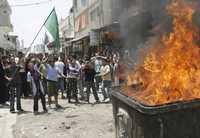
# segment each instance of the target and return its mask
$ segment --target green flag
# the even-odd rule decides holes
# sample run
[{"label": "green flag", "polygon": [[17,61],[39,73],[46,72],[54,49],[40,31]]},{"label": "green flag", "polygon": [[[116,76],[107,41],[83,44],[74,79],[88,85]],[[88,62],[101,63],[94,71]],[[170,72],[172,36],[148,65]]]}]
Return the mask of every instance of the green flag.
[{"label": "green flag", "polygon": [[44,25],[49,33],[53,39],[53,45],[56,47],[54,48],[58,48],[60,47],[59,34],[59,28],[57,16],[54,8],[48,17]]}]

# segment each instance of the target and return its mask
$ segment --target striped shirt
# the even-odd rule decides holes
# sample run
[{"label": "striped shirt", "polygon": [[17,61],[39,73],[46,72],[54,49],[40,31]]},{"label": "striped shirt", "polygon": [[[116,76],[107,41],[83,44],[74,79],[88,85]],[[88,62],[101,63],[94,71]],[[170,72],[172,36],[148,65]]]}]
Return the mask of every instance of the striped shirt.
[{"label": "striped shirt", "polygon": [[78,78],[79,77],[79,73],[80,69],[78,65],[76,63],[74,66],[71,64],[69,64],[69,68],[68,77],[71,78]]}]

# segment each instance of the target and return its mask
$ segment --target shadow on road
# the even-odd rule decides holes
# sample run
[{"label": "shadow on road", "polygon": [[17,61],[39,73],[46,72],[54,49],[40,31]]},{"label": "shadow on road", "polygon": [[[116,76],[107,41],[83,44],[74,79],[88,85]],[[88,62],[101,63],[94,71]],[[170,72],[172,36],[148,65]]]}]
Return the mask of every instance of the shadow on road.
[{"label": "shadow on road", "polygon": [[81,115],[68,115],[64,117],[68,119],[71,118],[76,118],[80,116]]},{"label": "shadow on road", "polygon": [[17,115],[29,114],[34,112],[28,111],[24,111],[22,112],[17,112],[16,111]]}]

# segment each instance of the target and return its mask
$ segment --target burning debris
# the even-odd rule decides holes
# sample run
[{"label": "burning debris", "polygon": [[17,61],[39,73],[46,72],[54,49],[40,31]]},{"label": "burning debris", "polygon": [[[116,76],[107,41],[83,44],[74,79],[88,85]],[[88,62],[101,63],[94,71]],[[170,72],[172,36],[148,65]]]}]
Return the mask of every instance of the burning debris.
[{"label": "burning debris", "polygon": [[173,16],[173,27],[172,32],[161,37],[157,42],[153,43],[149,51],[146,55],[142,64],[135,70],[129,74],[128,79],[128,86],[124,87],[125,93],[148,105],[159,105],[171,103],[181,101],[187,101],[200,98],[200,60],[199,37],[199,30],[197,26],[193,23],[193,16],[196,10],[196,4],[194,1],[178,0],[172,0],[166,8],[169,15]]}]

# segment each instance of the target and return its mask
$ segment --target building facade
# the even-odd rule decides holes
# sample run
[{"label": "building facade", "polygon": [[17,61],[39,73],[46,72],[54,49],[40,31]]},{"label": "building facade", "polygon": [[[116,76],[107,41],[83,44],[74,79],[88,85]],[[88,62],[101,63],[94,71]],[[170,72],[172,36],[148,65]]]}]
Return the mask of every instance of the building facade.
[{"label": "building facade", "polygon": [[75,38],[72,40],[73,50],[75,52],[80,53],[84,50],[85,55],[89,55],[93,52],[90,52],[99,48],[99,47],[105,49],[112,49],[116,50],[121,51],[121,48],[131,47],[134,52],[135,45],[137,47],[140,43],[145,41],[145,38],[149,35],[149,31],[161,21],[162,21],[165,16],[163,10],[165,7],[168,0],[147,0],[149,1],[143,0],[73,0],[74,29],[75,35],[74,33]]},{"label": "building facade", "polygon": [[0,0],[0,49],[1,53],[5,52],[7,50],[13,50],[15,48],[15,44],[10,41],[9,32],[12,32],[13,30],[13,28],[10,20],[11,10],[11,9],[7,1],[8,0]]},{"label": "building facade", "polygon": [[112,24],[111,1],[112,0],[73,0],[74,19],[75,35],[75,39],[72,41],[73,45],[74,52],[75,52],[87,55],[91,55],[93,50],[94,49],[95,49],[101,45],[101,34],[100,36],[101,29]]},{"label": "building facade", "polygon": [[60,40],[60,44],[62,49],[62,53],[63,52],[68,55],[70,54],[72,50],[70,49],[72,49],[71,42],[70,40],[74,39],[75,35],[74,26],[74,20],[73,7],[70,11],[69,16],[65,17],[67,18],[61,19],[61,20],[59,24]]}]

